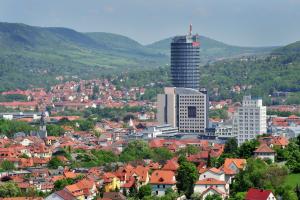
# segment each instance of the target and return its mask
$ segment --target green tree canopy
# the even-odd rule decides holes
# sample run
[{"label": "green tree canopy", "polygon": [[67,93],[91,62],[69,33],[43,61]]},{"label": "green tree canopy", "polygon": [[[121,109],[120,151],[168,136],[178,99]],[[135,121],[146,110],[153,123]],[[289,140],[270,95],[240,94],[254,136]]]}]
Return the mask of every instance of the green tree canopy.
[{"label": "green tree canopy", "polygon": [[152,189],[151,185],[147,184],[148,185],[144,185],[139,188],[138,194],[138,198],[141,199],[142,199],[146,196],[151,196],[152,190]]},{"label": "green tree canopy", "polygon": [[52,124],[48,124],[46,127],[48,135],[51,136],[60,136],[64,134],[65,132],[65,131],[60,125]]},{"label": "green tree canopy", "polygon": [[65,186],[73,184],[75,182],[74,179],[68,178],[64,179],[58,180],[54,182],[54,190],[57,191],[62,190]]},{"label": "green tree canopy", "polygon": [[124,162],[140,160],[144,159],[148,159],[152,158],[152,152],[147,143],[143,141],[132,141],[134,142],[130,142],[127,147],[123,150],[120,156],[120,160]]},{"label": "green tree canopy", "polygon": [[10,182],[1,183],[0,186],[0,197],[4,198],[7,197],[16,197],[20,195],[21,195],[21,191],[19,187],[14,183],[9,181]]},{"label": "green tree canopy", "polygon": [[186,161],[182,161],[181,163],[180,161],[180,166],[178,170],[177,171],[176,179],[177,183],[176,183],[178,191],[181,192],[182,192],[188,197],[186,198],[190,198],[193,193],[194,185],[196,181],[198,178],[198,171],[195,165],[192,163]]},{"label": "green tree canopy", "polygon": [[215,194],[211,195],[209,195],[204,199],[207,200],[222,200],[222,199],[219,195]]},{"label": "green tree canopy", "polygon": [[1,168],[6,171],[10,171],[15,169],[15,168],[14,164],[10,161],[6,160],[3,160],[1,163]]},{"label": "green tree canopy", "polygon": [[153,151],[153,159],[155,162],[159,162],[164,161],[171,159],[174,155],[173,153],[166,148],[162,147],[160,148],[155,148]]},{"label": "green tree canopy", "polygon": [[48,166],[50,169],[56,169],[60,166],[64,166],[64,163],[57,157],[51,157],[53,158],[49,161]]}]

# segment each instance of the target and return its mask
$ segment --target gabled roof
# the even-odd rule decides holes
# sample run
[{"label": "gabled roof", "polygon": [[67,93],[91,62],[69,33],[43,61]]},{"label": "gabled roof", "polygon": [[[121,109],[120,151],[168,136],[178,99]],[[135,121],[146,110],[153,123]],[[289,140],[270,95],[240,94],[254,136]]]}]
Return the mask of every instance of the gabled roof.
[{"label": "gabled roof", "polygon": [[202,192],[201,196],[205,195],[206,193],[212,190],[216,192],[218,194],[222,196],[222,195],[225,193],[221,191],[214,186],[210,186],[209,188]]},{"label": "gabled roof", "polygon": [[216,168],[203,168],[199,170],[199,173],[202,174],[208,171],[209,171],[216,174],[221,174],[225,173],[221,170]]},{"label": "gabled roof", "polygon": [[268,200],[269,195],[273,192],[270,190],[264,190],[260,189],[250,188],[247,193],[245,200]]},{"label": "gabled roof", "polygon": [[205,178],[207,179],[200,180],[195,183],[197,185],[226,185],[226,182],[224,181],[219,180],[212,178]]},{"label": "gabled roof", "polygon": [[262,144],[253,152],[258,153],[274,153],[276,152],[272,149],[266,144]]},{"label": "gabled roof", "polygon": [[168,160],[164,166],[163,166],[162,170],[170,170],[175,171],[179,168],[179,164],[174,160]]},{"label": "gabled roof", "polygon": [[152,174],[150,179],[150,183],[153,184],[174,184],[176,183],[175,178],[175,173],[173,171],[167,170],[155,170]]},{"label": "gabled roof", "polygon": [[223,170],[225,174],[228,174],[232,175],[238,173],[236,172],[230,168],[230,165],[233,164],[240,170],[244,169],[244,168],[246,164],[246,159],[229,158],[226,158],[224,163],[220,168],[220,170]]},{"label": "gabled roof", "polygon": [[71,194],[70,193],[63,190],[61,190],[54,193],[62,198],[62,199],[67,200],[75,200],[76,198]]}]

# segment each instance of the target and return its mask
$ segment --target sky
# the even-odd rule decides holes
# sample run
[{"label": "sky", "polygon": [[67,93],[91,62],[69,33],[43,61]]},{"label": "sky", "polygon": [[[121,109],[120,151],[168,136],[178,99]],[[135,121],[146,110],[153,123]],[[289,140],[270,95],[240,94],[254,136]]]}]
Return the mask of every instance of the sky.
[{"label": "sky", "polygon": [[23,23],[36,26],[51,27],[66,27],[74,29],[81,32],[110,32],[124,35],[134,39],[143,44],[147,44],[172,36],[177,35],[186,34],[188,30],[189,24],[193,24],[193,32],[224,42],[228,44],[243,46],[272,46],[283,45],[300,40],[300,0],[0,0],[0,22],[12,22]]}]

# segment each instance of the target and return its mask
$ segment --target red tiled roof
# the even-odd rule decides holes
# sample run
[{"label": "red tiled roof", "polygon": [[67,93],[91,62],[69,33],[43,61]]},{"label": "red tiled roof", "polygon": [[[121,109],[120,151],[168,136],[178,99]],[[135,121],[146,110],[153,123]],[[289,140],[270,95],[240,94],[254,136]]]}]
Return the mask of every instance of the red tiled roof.
[{"label": "red tiled roof", "polygon": [[176,171],[179,167],[179,165],[176,161],[172,160],[168,160],[164,166],[163,166],[162,170],[167,170]]},{"label": "red tiled roof", "polygon": [[213,190],[220,195],[223,195],[225,193],[219,190],[219,189],[214,186],[210,186],[210,187],[206,189],[206,190],[202,192],[201,196],[202,196],[208,192],[212,190]]},{"label": "red tiled roof", "polygon": [[219,168],[224,171],[225,174],[236,174],[236,172],[231,169],[230,166],[232,163],[235,164],[236,167],[240,170],[242,170],[246,164],[246,159],[229,158],[226,158],[224,164]]},{"label": "red tiled roof", "polygon": [[272,149],[266,144],[262,144],[253,152],[258,153],[274,153],[276,152]]},{"label": "red tiled roof", "polygon": [[199,170],[200,175],[201,174],[204,173],[208,171],[210,171],[216,174],[220,174],[225,173],[221,170],[216,168],[203,168]]},{"label": "red tiled roof", "polygon": [[268,200],[269,195],[273,192],[270,190],[264,190],[252,188],[250,188],[247,193],[245,200]]},{"label": "red tiled roof", "polygon": [[175,178],[175,173],[173,171],[163,170],[155,170],[152,174],[150,179],[150,183],[153,184],[170,184],[172,185],[176,183]]},{"label": "red tiled roof", "polygon": [[200,180],[195,183],[195,184],[200,185],[226,185],[226,182],[225,181],[221,181],[213,178],[205,178],[207,179]]}]

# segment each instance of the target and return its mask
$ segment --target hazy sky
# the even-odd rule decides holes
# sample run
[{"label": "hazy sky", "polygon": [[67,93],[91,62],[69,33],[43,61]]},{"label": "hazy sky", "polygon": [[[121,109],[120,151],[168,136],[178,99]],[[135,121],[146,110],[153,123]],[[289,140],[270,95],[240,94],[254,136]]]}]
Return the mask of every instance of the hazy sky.
[{"label": "hazy sky", "polygon": [[5,22],[22,22],[30,25],[67,27],[84,32],[110,32],[122,34],[130,37],[144,44],[150,43],[170,36],[187,33],[188,25],[192,22],[195,32],[229,44],[253,46],[280,45],[300,40],[300,0],[0,0],[0,21]]}]

